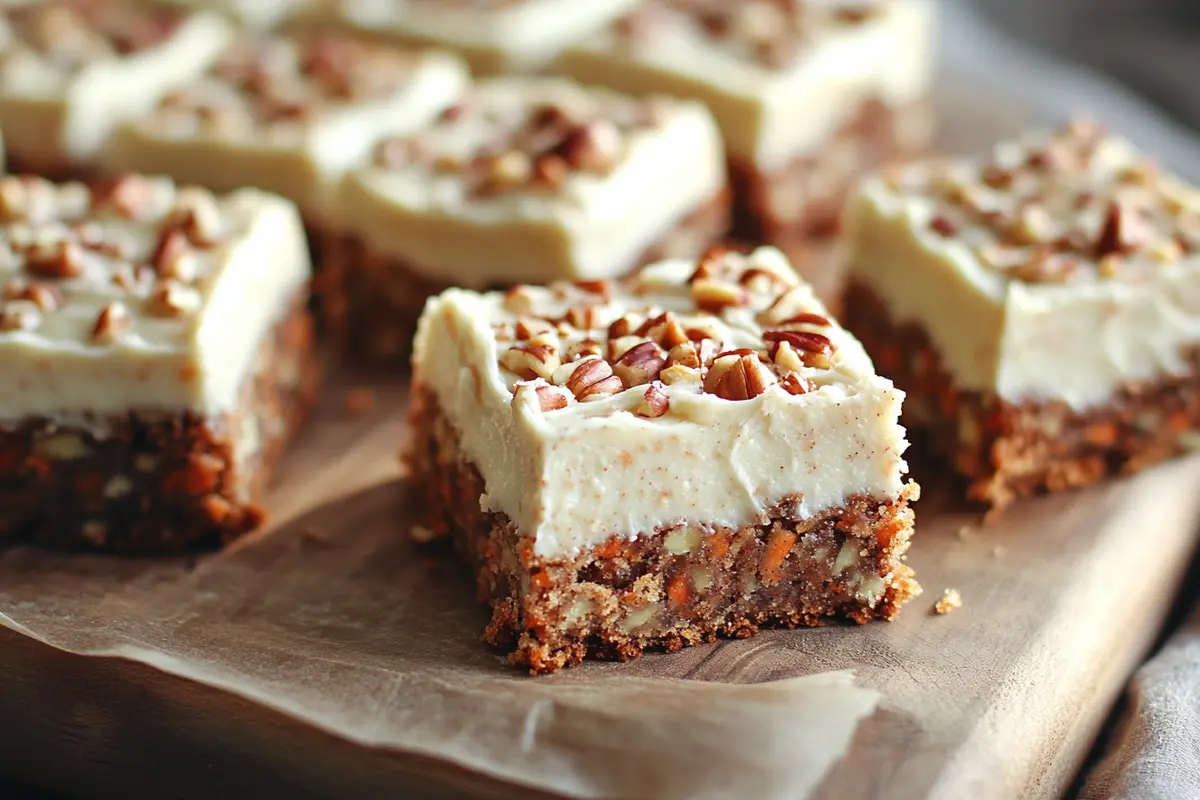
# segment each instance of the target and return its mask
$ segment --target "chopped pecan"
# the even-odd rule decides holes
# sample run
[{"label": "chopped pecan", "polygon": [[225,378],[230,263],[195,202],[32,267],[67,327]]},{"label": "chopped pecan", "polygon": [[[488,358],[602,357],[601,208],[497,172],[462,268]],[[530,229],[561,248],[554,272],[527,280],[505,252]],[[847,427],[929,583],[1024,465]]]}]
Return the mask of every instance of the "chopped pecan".
[{"label": "chopped pecan", "polygon": [[713,313],[718,313],[727,308],[744,305],[747,300],[747,294],[745,290],[736,285],[717,280],[705,278],[700,278],[691,283],[692,296],[698,308]]},{"label": "chopped pecan", "polygon": [[671,365],[679,365],[698,369],[702,364],[699,354],[697,345],[690,341],[673,347],[668,354],[668,360]]},{"label": "chopped pecan", "polygon": [[548,321],[543,319],[530,317],[524,317],[518,319],[515,326],[515,334],[518,341],[526,341],[531,339],[538,335],[554,331],[554,325]]},{"label": "chopped pecan", "polygon": [[12,300],[0,307],[0,331],[10,332],[15,331],[28,331],[36,329],[41,323],[43,316],[35,303],[27,300]]},{"label": "chopped pecan", "polygon": [[635,408],[635,412],[638,416],[646,418],[658,418],[663,416],[668,412],[670,405],[670,399],[662,384],[656,382],[651,384],[639,400]]},{"label": "chopped pecan", "polygon": [[589,358],[580,362],[566,382],[566,388],[580,401],[596,400],[616,394],[624,389],[621,379],[614,374],[610,365],[600,358]]},{"label": "chopped pecan", "polygon": [[84,251],[77,243],[63,240],[41,245],[37,245],[29,249],[26,254],[27,269],[32,273],[44,278],[66,279],[77,278],[83,274],[85,259]]},{"label": "chopped pecan", "polygon": [[597,119],[578,126],[568,132],[558,150],[570,168],[606,175],[616,164],[622,150],[622,136],[615,124],[606,119]]},{"label": "chopped pecan", "polygon": [[704,380],[704,391],[727,400],[747,400],[758,396],[776,382],[774,375],[763,365],[754,351],[738,350],[719,356],[710,368]]},{"label": "chopped pecan", "polygon": [[199,291],[172,279],[168,279],[161,282],[154,290],[149,298],[148,309],[153,315],[165,317],[174,317],[194,312],[199,309],[202,303],[202,297]]},{"label": "chopped pecan", "polygon": [[104,307],[99,314],[93,327],[92,334],[94,340],[99,343],[106,344],[116,343],[132,326],[132,320],[125,306],[117,301]]},{"label": "chopped pecan", "polygon": [[1130,253],[1149,243],[1152,232],[1145,220],[1133,209],[1112,201],[1106,209],[1104,221],[1095,245],[1095,254],[1097,258],[1114,253]]},{"label": "chopped pecan", "polygon": [[7,300],[23,300],[32,302],[42,314],[51,313],[61,307],[63,296],[61,290],[52,283],[14,281],[6,286],[2,296]]},{"label": "chopped pecan", "polygon": [[500,361],[501,366],[523,379],[529,380],[539,377],[549,379],[560,365],[559,357],[556,349],[545,345],[532,345],[511,347],[501,356]]},{"label": "chopped pecan", "polygon": [[803,378],[795,373],[788,373],[780,381],[780,387],[789,394],[794,395],[798,395],[805,394],[812,390],[813,386],[812,382],[808,378]]},{"label": "chopped pecan", "polygon": [[631,387],[645,384],[657,379],[661,371],[667,364],[667,355],[655,342],[645,341],[627,350],[614,365],[613,370],[626,387]]},{"label": "chopped pecan", "polygon": [[831,340],[825,335],[810,331],[780,330],[768,330],[763,333],[763,340],[777,347],[779,342],[787,342],[796,350],[803,353],[819,353],[832,354],[836,349]]},{"label": "chopped pecan", "polygon": [[566,361],[570,362],[575,361],[588,356],[601,356],[604,350],[603,345],[598,341],[591,339],[585,339],[569,345],[566,352]]}]

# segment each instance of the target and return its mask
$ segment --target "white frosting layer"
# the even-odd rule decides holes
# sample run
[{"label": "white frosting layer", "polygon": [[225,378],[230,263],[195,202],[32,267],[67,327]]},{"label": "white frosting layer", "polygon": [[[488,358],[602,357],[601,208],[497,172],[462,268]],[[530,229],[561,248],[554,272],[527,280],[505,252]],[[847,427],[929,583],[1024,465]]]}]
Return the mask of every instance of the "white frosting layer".
[{"label": "white frosting layer", "polygon": [[[161,113],[121,127],[101,158],[101,168],[109,174],[132,172],[168,175],[184,183],[200,185],[223,192],[250,185],[296,201],[307,219],[331,228],[338,225],[337,193],[345,173],[366,163],[373,145],[386,136],[405,134],[423,126],[464,92],[469,78],[465,64],[446,53],[428,52],[420,54],[397,54],[397,59],[412,59],[410,77],[389,97],[358,102],[330,99],[301,123],[263,124],[232,136],[204,129],[192,108],[176,114]],[[194,85],[181,87],[180,91],[227,87],[206,85],[222,81],[211,76]],[[361,67],[368,70],[373,65],[367,60]]]},{"label": "white frosting layer", "polygon": [[[346,226],[362,237],[373,251],[400,260],[431,279],[471,287],[518,282],[542,283],[558,279],[598,279],[624,274],[636,266],[641,255],[726,184],[719,133],[706,109],[688,102],[664,105],[662,125],[629,133],[615,167],[606,175],[572,171],[556,191],[514,189],[493,195],[475,197],[463,172],[441,172],[425,162],[396,169],[370,168],[349,175],[340,201]],[[603,109],[604,104],[633,102],[563,81],[516,78],[479,83],[467,100],[495,110],[502,116],[510,110],[523,115],[541,103],[561,102],[576,107]],[[421,139],[439,152],[457,153],[467,160],[498,132],[493,118],[442,126],[423,134]]]},{"label": "white frosting layer", "polygon": [[[122,57],[114,55],[87,63],[67,66],[42,57],[33,49],[19,48],[0,69],[0,122],[12,155],[38,168],[60,169],[73,162],[87,161],[97,155],[118,123],[141,116],[150,110],[170,88],[197,76],[213,61],[232,38],[232,28],[219,17],[203,13],[190,16],[164,42]],[[0,22],[0,41],[9,42],[9,48],[21,41],[19,31]]]},{"label": "white frosting layer", "polygon": [[491,2],[487,0],[449,3],[426,0],[318,0],[309,16],[319,19],[335,19],[372,34],[460,50],[477,72],[494,73],[535,69],[549,62],[566,47],[591,35],[635,5],[638,0],[524,0],[520,2]]},{"label": "white frosting layer", "polygon": [[898,107],[924,99],[929,92],[933,62],[934,3],[929,0],[889,0],[878,18],[814,38],[790,69],[777,70],[746,58],[740,47],[720,43],[695,24],[659,25],[636,45],[623,44],[614,30],[591,38],[564,54],[557,69],[582,81],[633,93],[660,92],[701,100],[714,112],[731,156],[765,171],[781,167],[793,159],[814,153],[866,100],[877,99]]},{"label": "white frosting layer", "polygon": [[[214,414],[235,409],[239,390],[262,339],[303,291],[311,271],[303,230],[294,206],[281,198],[246,189],[220,200],[220,241],[215,247],[193,250],[188,257],[195,269],[199,303],[194,312],[173,316],[153,312],[150,285],[129,291],[111,280],[119,264],[127,264],[94,251],[87,254],[82,276],[54,282],[64,296],[60,308],[47,315],[35,329],[0,331],[0,421],[18,422],[27,416],[78,417],[144,409]],[[162,229],[163,217],[147,222],[132,221],[109,210],[86,216],[103,230],[105,240],[121,242],[144,265]],[[113,302],[120,302],[132,318],[129,332],[114,343],[97,342],[92,334],[100,311]],[[0,286],[31,279],[23,260],[10,255],[0,263]],[[6,237],[26,223],[10,223],[0,227]]]},{"label": "white frosting layer", "polygon": [[[852,279],[867,286],[886,302],[895,321],[917,323],[928,336],[958,388],[995,394],[1010,402],[1060,400],[1079,411],[1108,402],[1125,383],[1191,373],[1184,351],[1200,344],[1200,255],[1186,255],[1162,264],[1132,256],[1119,276],[1103,279],[1086,277],[1063,284],[1029,283],[1014,279],[983,262],[974,246],[994,235],[981,226],[968,227],[947,238],[929,227],[937,208],[931,198],[901,194],[880,177],[866,183],[848,211],[849,272]],[[1138,155],[1124,142],[1108,140],[1090,171],[1075,178],[1079,186],[1102,184],[1109,177],[1137,163]],[[1190,200],[1180,199],[1200,214],[1200,194],[1188,189]],[[963,161],[949,170],[973,175],[978,169]],[[1009,146],[1000,147],[1001,162],[1012,152]]]},{"label": "white frosting layer", "polygon": [[[566,556],[615,536],[634,537],[683,520],[720,527],[744,525],[789,496],[801,495],[799,514],[808,516],[838,505],[856,493],[893,499],[902,491],[904,431],[897,423],[903,394],[877,375],[856,340],[834,324],[826,331],[838,348],[832,370],[812,370],[816,388],[805,395],[790,395],[775,385],[753,399],[730,401],[681,383],[664,386],[671,405],[665,416],[647,420],[632,413],[647,387],[638,386],[598,401],[572,403],[565,408],[544,412],[529,388],[513,391],[515,376],[498,366],[498,344],[492,324],[516,319],[504,309],[504,295],[450,290],[428,303],[417,337],[415,363],[417,381],[434,391],[442,410],[460,434],[463,453],[485,478],[484,510],[504,512],[523,534],[534,535],[539,556]],[[649,293],[618,293],[598,310],[601,329],[628,309],[672,310],[681,314],[697,313],[686,287],[695,263],[676,261],[651,266],[644,274]],[[764,346],[755,315],[772,297],[758,296],[754,308],[730,310],[709,321],[727,348]],[[760,250],[746,263],[762,266],[792,282],[798,306],[820,314],[824,309],[776,251]],[[530,290],[537,303],[563,310],[551,290]]]}]

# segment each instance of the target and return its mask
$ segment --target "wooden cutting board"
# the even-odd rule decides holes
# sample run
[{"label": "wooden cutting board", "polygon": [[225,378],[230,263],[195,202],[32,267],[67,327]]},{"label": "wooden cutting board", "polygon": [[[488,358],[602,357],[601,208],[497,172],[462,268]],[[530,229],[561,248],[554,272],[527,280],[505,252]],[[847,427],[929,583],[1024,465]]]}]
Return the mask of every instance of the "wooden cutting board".
[{"label": "wooden cutting board", "polygon": [[[1095,490],[1021,504],[997,524],[980,530],[977,516],[953,509],[944,481],[917,473],[925,488],[911,560],[926,591],[894,623],[775,633],[645,659],[617,669],[714,681],[753,682],[847,668],[884,695],[880,708],[860,726],[850,752],[827,776],[819,797],[966,798],[1059,796],[1073,778],[1127,678],[1157,635],[1193,552],[1200,506],[1200,461],[1193,459]],[[244,700],[122,660],[72,656],[0,628],[0,774],[62,791],[206,798],[246,796],[396,796],[403,793],[536,797],[434,761],[359,748]],[[403,431],[403,386],[378,389],[378,412],[347,421],[344,390],[333,390],[318,424],[294,454],[273,503],[281,510],[324,504],[395,476],[397,443]],[[393,504],[378,492],[367,492],[354,518],[392,526]],[[964,606],[943,617],[931,609],[946,587],[960,590]],[[452,595],[470,603],[467,591]]]}]

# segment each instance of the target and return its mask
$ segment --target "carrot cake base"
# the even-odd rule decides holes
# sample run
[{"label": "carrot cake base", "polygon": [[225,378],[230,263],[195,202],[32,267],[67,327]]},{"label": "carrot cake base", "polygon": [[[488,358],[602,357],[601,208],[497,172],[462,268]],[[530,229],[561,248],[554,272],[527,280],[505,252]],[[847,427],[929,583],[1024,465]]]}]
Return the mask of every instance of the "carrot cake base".
[{"label": "carrot cake base", "polygon": [[887,306],[872,290],[852,280],[846,290],[844,320],[874,359],[877,369],[907,393],[904,409],[906,424],[938,459],[948,463],[968,481],[967,496],[1000,511],[1018,498],[1048,492],[1058,492],[1094,484],[1108,477],[1133,473],[1147,466],[1200,448],[1200,350],[1190,358],[1194,370],[1184,377],[1168,376],[1154,382],[1127,382],[1105,405],[1080,412],[1060,401],[1013,403],[994,395],[957,389],[924,331],[915,323],[898,324],[890,318]]}]

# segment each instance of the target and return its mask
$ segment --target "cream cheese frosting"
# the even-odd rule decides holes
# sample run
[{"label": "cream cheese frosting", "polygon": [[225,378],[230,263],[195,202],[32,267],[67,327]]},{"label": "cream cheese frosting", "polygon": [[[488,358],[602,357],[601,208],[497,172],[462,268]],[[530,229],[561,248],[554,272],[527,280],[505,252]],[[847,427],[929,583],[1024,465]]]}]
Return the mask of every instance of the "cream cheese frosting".
[{"label": "cream cheese frosting", "polygon": [[311,273],[303,231],[292,203],[249,188],[218,199],[201,189],[177,188],[170,180],[127,177],[94,191],[81,184],[52,184],[36,178],[0,177],[0,363],[0,423],[14,423],[31,416],[90,421],[131,410],[191,411],[210,416],[235,409],[240,388],[262,339],[302,292]]},{"label": "cream cheese frosting", "polygon": [[714,254],[702,261],[667,261],[648,267],[628,289],[610,284],[559,285],[485,294],[455,289],[430,300],[420,323],[414,360],[416,381],[434,392],[443,412],[460,435],[463,455],[485,478],[484,510],[504,513],[524,533],[535,537],[538,556],[570,555],[614,536],[633,537],[682,521],[717,527],[739,527],[789,497],[798,497],[797,514],[806,518],[858,494],[893,499],[903,490],[905,436],[898,420],[903,394],[877,375],[858,342],[835,322],[778,251],[763,248],[750,255]]},{"label": "cream cheese frosting", "polygon": [[146,117],[122,126],[102,157],[102,168],[113,174],[133,171],[163,175],[223,192],[250,185],[280,194],[297,203],[308,219],[330,227],[337,226],[336,192],[345,173],[368,162],[373,145],[382,138],[418,130],[458,98],[467,86],[466,66],[451,54],[413,51],[361,42],[342,34],[324,34],[247,36],[232,45],[204,76],[176,88]]},{"label": "cream cheese frosting", "polygon": [[[732,158],[767,172],[815,151],[866,102],[877,99],[897,108],[923,100],[929,92],[932,71],[934,4],[928,0],[886,0],[863,3],[800,2],[785,10],[782,4],[764,0],[722,5],[676,0],[652,0],[616,25],[568,50],[556,65],[560,71],[582,81],[633,93],[659,92],[701,100],[714,112]],[[868,9],[846,17],[846,9]]]},{"label": "cream cheese frosting", "polygon": [[7,3],[0,16],[0,121],[12,156],[32,168],[60,171],[73,162],[86,161],[98,153],[117,124],[148,111],[169,88],[202,72],[227,44],[233,32],[221,18],[206,13],[184,16],[169,10],[146,8],[127,3]]},{"label": "cream cheese frosting", "polygon": [[350,174],[340,198],[346,225],[373,251],[397,260],[421,275],[458,286],[483,287],[500,283],[609,278],[635,268],[641,256],[701,204],[714,197],[726,184],[720,137],[709,113],[700,105],[661,98],[640,100],[555,79],[514,77],[480,82],[436,123],[405,141],[385,143],[380,153],[394,161]]},{"label": "cream cheese frosting", "polygon": [[447,48],[461,52],[476,73],[483,74],[534,70],[553,60],[565,47],[590,36],[634,6],[638,0],[512,0],[327,0],[316,0],[299,16],[319,22],[333,20],[380,37]]},{"label": "cream cheese frosting", "polygon": [[1078,121],[1057,132],[1040,132],[998,146],[991,160],[981,163],[960,160],[917,163],[868,181],[848,211],[849,274],[884,299],[896,321],[922,326],[959,389],[995,394],[1010,402],[1059,400],[1078,410],[1102,405],[1127,383],[1190,373],[1186,352],[1200,344],[1200,192],[1165,175],[1128,142]]}]

